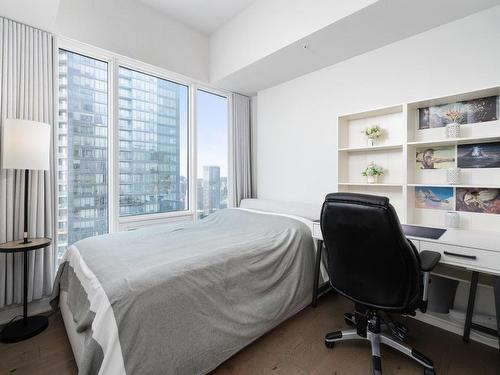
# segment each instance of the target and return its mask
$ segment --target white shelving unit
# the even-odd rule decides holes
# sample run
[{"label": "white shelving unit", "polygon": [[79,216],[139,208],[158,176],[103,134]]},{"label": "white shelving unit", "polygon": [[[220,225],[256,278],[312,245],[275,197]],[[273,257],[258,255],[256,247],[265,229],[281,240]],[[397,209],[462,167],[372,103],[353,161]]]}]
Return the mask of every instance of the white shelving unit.
[{"label": "white shelving unit", "polygon": [[[449,185],[446,181],[446,169],[418,170],[415,159],[416,150],[427,147],[454,146],[465,144],[495,142],[500,141],[500,120],[461,125],[461,138],[446,138],[446,128],[418,129],[418,108],[427,107],[485,97],[500,95],[500,86],[482,90],[401,104],[338,117],[338,191],[363,193],[388,196],[403,223],[435,226],[440,227],[444,226],[446,210],[417,208],[415,204],[415,189],[422,186],[443,187],[452,187],[455,197],[457,188],[500,188],[500,168],[474,168],[461,170],[460,183],[456,185]],[[457,211],[460,217],[461,228],[467,229],[500,231],[500,214],[491,214]],[[372,161],[383,168],[385,173],[376,184],[368,184],[365,177],[360,172]],[[379,125],[384,131],[383,137],[372,147],[368,147],[366,138],[362,132],[365,128],[372,125]],[[453,211],[456,203],[452,202]]]}]

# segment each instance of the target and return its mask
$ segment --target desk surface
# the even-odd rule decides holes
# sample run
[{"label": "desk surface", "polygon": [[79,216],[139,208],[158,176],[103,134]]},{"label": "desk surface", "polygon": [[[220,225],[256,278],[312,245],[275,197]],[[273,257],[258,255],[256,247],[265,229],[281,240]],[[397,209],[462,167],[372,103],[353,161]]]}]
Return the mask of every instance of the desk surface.
[{"label": "desk surface", "polygon": [[[450,228],[438,239],[434,239],[412,236],[408,236],[408,238],[423,241],[432,242],[470,248],[497,252],[500,253],[500,232],[470,230],[462,229],[454,229]],[[322,239],[320,225],[319,221],[315,221],[313,224],[313,237],[317,239]]]},{"label": "desk surface", "polygon": [[500,232],[482,231],[459,229],[454,229],[450,228],[438,239],[433,239],[408,236],[408,238],[414,239],[422,241],[441,243],[463,247],[466,247],[491,251],[500,252]]}]

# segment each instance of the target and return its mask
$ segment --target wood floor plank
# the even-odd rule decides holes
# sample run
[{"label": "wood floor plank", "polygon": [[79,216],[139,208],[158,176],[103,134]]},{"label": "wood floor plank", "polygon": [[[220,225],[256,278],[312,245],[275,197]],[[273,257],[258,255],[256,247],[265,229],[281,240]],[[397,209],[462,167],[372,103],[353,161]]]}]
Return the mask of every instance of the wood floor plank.
[{"label": "wood floor plank", "polygon": [[[359,341],[339,343],[332,349],[327,349],[322,342],[326,332],[348,328],[343,319],[343,313],[352,309],[352,304],[347,300],[337,295],[328,295],[320,299],[317,309],[307,308],[256,341],[218,367],[210,375],[327,375],[350,375],[371,373],[371,352],[367,342]],[[476,342],[464,343],[459,336],[407,317],[404,321],[410,328],[409,343],[434,361],[439,375],[463,375],[477,373],[484,375],[500,375],[499,351]],[[77,375],[77,369],[60,313],[50,315],[48,329],[34,338],[15,344],[0,344],[0,375],[47,375],[51,374],[64,375]],[[382,359],[384,375],[422,375],[423,369],[409,358],[387,347],[382,347]]]}]

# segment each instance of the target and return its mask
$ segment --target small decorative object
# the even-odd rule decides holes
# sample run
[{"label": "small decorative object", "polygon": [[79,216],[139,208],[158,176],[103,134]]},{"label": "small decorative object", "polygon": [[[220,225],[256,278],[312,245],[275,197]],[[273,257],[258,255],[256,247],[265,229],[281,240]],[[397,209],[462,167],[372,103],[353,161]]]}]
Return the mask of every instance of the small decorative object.
[{"label": "small decorative object", "polygon": [[377,183],[378,177],[378,176],[382,176],[384,173],[382,168],[376,165],[372,162],[369,163],[369,164],[362,173],[363,176],[367,177],[367,183],[371,184],[376,183]]},{"label": "small decorative object", "polygon": [[447,138],[459,138],[460,136],[460,124],[456,123],[451,123],[446,126],[446,134]]},{"label": "small decorative object", "polygon": [[459,122],[462,117],[462,113],[459,110],[455,109],[451,109],[445,114],[447,118],[448,117],[451,122],[452,123],[447,124],[446,127],[446,132],[447,138],[459,138],[460,136],[460,126]]},{"label": "small decorative object", "polygon": [[460,168],[452,167],[454,168],[451,168],[447,169],[447,183],[451,185],[455,185],[459,183],[460,177]]},{"label": "small decorative object", "polygon": [[373,126],[366,128],[362,131],[365,135],[367,138],[368,146],[372,147],[374,144],[375,139],[379,138],[382,136],[383,132],[379,125],[373,125]]},{"label": "small decorative object", "polygon": [[445,216],[445,226],[448,228],[459,228],[459,220],[460,222],[459,214],[456,212],[452,211],[448,211]]}]

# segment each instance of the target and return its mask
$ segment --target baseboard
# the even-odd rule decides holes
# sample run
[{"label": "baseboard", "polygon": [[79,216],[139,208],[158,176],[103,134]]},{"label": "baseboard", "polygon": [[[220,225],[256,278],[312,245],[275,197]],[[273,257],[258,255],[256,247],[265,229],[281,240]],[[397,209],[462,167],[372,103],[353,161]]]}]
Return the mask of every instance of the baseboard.
[{"label": "baseboard", "polygon": [[[10,305],[0,310],[0,325],[6,324],[13,318],[18,315],[23,315],[23,306],[19,304],[14,305]],[[28,315],[35,315],[45,313],[51,311],[50,302],[49,304],[50,298],[46,297],[39,300],[33,301],[28,304]]]}]

